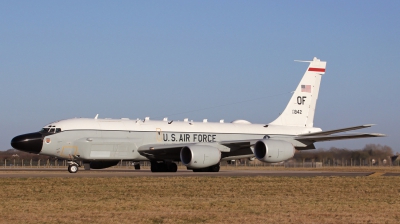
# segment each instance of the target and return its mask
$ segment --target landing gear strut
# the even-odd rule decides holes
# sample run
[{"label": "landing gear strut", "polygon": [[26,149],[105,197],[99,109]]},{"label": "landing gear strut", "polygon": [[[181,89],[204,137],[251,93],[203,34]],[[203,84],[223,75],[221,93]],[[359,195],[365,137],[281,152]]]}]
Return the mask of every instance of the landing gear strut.
[{"label": "landing gear strut", "polygon": [[170,162],[163,162],[159,163],[156,161],[152,161],[151,164],[151,171],[154,172],[177,172],[177,168],[178,168],[176,163]]},{"label": "landing gear strut", "polygon": [[68,161],[69,166],[68,167],[68,171],[71,173],[77,173],[79,169],[78,167],[80,166],[79,164],[74,161]]},{"label": "landing gear strut", "polygon": [[135,170],[140,170],[140,162],[135,162],[134,165]]}]

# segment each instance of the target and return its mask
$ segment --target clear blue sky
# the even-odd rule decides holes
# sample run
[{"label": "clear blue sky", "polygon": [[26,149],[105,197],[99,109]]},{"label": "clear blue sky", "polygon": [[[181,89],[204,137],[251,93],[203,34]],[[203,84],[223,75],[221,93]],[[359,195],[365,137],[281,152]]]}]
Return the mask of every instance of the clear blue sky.
[{"label": "clear blue sky", "polygon": [[[388,145],[400,153],[400,111],[398,86],[400,82],[399,66],[400,62],[400,1],[228,1],[0,1],[0,150],[9,149],[12,137],[20,134],[37,131],[46,124],[56,120],[77,117],[94,117],[98,112],[101,118],[162,118],[166,116],[175,120],[191,119],[201,121],[204,117],[211,121],[245,119],[253,123],[269,123],[283,110],[308,64],[294,62],[295,59],[310,60],[315,56],[328,62],[326,73],[323,77],[314,125],[325,130],[363,124],[373,123],[378,125],[362,131],[386,133],[389,137],[320,143],[316,146],[327,148],[333,146],[359,149],[370,143]],[[198,109],[214,107],[206,110]]]}]

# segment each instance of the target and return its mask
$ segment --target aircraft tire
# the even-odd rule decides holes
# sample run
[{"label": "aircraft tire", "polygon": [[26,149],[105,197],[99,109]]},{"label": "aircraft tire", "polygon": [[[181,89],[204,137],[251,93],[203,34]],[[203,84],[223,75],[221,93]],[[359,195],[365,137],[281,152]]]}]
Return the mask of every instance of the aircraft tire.
[{"label": "aircraft tire", "polygon": [[176,163],[171,163],[167,165],[168,171],[169,172],[177,172],[177,170],[178,168]]},{"label": "aircraft tire", "polygon": [[135,164],[134,166],[135,170],[140,170],[140,162],[139,164]]},{"label": "aircraft tire", "polygon": [[77,173],[78,171],[78,166],[76,164],[72,164],[68,166],[68,171],[71,173]]},{"label": "aircraft tire", "polygon": [[193,169],[193,172],[219,172],[220,168],[220,164],[216,164],[216,165],[204,168],[197,169]]},{"label": "aircraft tire", "polygon": [[208,171],[209,169],[209,172],[219,172],[220,169],[220,165],[218,164],[210,167],[209,167]]},{"label": "aircraft tire", "polygon": [[161,169],[159,168],[161,168],[157,162],[151,162],[151,172],[160,172]]},{"label": "aircraft tire", "polygon": [[205,167],[207,168],[193,169],[193,172],[210,172],[209,169],[210,171],[210,167]]}]

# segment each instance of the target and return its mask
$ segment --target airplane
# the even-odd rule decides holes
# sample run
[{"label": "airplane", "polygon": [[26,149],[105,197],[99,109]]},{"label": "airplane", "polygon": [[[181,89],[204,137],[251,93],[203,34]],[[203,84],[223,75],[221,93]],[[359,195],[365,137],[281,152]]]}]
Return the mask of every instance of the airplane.
[{"label": "airplane", "polygon": [[321,79],[326,69],[326,62],[314,57],[313,61],[300,61],[309,63],[308,67],[285,109],[273,122],[265,124],[253,124],[245,120],[236,120],[230,123],[225,123],[222,119],[218,122],[208,122],[207,118],[200,122],[195,122],[186,118],[182,121],[169,120],[165,118],[161,120],[152,120],[148,117],[142,120],[131,120],[127,118],[117,119],[99,119],[97,114],[95,118],[75,118],[53,122],[43,127],[40,131],[16,136],[11,141],[11,146],[15,149],[31,153],[52,156],[69,160],[68,172],[77,173],[80,166],[78,162],[82,162],[85,169],[102,169],[117,165],[122,160],[136,162],[135,169],[140,169],[139,161],[150,161],[152,172],[177,172],[177,161],[181,163],[194,172],[220,172],[220,161],[230,161],[238,159],[257,159],[263,162],[270,163],[282,162],[293,157],[296,150],[316,149],[314,143],[318,142],[369,137],[382,137],[386,135],[378,133],[357,133],[343,134],[343,132],[371,127],[372,124],[363,125],[325,131],[314,126],[313,122]]}]

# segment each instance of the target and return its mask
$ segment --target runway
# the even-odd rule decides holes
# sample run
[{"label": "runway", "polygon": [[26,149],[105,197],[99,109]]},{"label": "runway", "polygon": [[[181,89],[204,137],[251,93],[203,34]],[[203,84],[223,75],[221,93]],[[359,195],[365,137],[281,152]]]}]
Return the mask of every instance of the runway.
[{"label": "runway", "polygon": [[[175,173],[161,172],[153,173],[149,170],[144,169],[140,170],[116,169],[92,170],[84,170],[82,169],[78,172],[74,174],[69,173],[66,169],[48,168],[30,168],[26,169],[0,169],[0,178],[49,178],[60,177],[64,178],[107,177],[175,177],[173,176],[187,177],[205,176],[212,177],[242,177],[265,176],[288,177],[306,177],[329,176],[350,176],[354,177],[359,176],[368,176],[375,173],[373,172],[345,172],[323,171],[294,171],[256,170],[222,170],[216,173],[208,172],[193,172],[189,170],[179,170]],[[398,173],[392,174],[393,173],[388,173],[381,176],[400,176]]]}]

